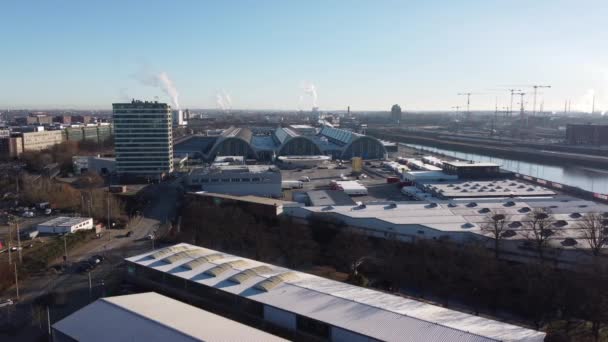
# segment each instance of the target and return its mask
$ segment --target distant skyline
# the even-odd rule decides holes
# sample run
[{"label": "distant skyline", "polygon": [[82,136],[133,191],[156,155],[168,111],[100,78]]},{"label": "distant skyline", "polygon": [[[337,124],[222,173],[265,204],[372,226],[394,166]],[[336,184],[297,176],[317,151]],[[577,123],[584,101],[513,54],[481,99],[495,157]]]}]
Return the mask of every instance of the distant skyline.
[{"label": "distant skyline", "polygon": [[181,108],[290,109],[310,110],[315,101],[322,110],[341,110],[350,105],[352,110],[388,110],[397,103],[405,110],[452,110],[466,105],[466,97],[456,95],[462,92],[482,93],[471,95],[471,110],[493,110],[497,98],[499,109],[509,105],[508,87],[520,88],[527,92],[525,109],[532,110],[532,89],[522,86],[536,84],[553,86],[538,92],[537,109],[543,101],[545,110],[563,111],[565,100],[570,100],[572,111],[590,111],[594,94],[596,112],[608,110],[608,50],[605,26],[608,2],[604,0],[584,1],[543,0],[531,1],[441,1],[417,2],[395,1],[189,1],[116,1],[85,2],[72,0],[54,2],[32,1],[4,2],[0,7],[4,15],[0,25],[0,109],[38,108],[111,109],[111,103],[139,99],[172,102],[170,97],[178,97]]}]

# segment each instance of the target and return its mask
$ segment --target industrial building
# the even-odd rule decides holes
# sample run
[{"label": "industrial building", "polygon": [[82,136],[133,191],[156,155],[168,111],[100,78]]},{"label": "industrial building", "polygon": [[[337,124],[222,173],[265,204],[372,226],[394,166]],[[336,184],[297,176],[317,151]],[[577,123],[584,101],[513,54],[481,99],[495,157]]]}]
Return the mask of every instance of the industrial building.
[{"label": "industrial building", "polygon": [[334,341],[400,341],[405,340],[417,341],[543,341],[545,333],[437,306],[414,300],[348,284],[209,249],[183,243],[125,259],[128,279],[142,286],[157,290],[197,306],[206,307],[212,306],[227,313],[236,315],[249,325],[271,330],[295,340]]},{"label": "industrial building", "polygon": [[443,161],[443,165],[441,169],[447,174],[453,175],[457,175],[459,179],[469,179],[492,178],[500,176],[500,168],[498,164],[492,163],[483,163],[479,162],[475,163],[471,162],[453,161]]},{"label": "industrial building", "polygon": [[186,184],[191,188],[197,188],[204,191],[236,195],[253,195],[269,197],[281,197],[282,193],[281,186],[282,177],[280,171],[275,167],[271,165],[217,165],[193,170],[186,176]]},{"label": "industrial building", "polygon": [[77,175],[88,172],[93,172],[102,175],[107,175],[115,172],[116,166],[116,159],[112,158],[102,157],[98,155],[96,156],[73,156],[72,159],[74,170],[74,174]]},{"label": "industrial building", "polygon": [[141,101],[134,100],[130,103],[114,103],[113,108],[115,143],[116,170],[119,175],[130,177],[156,177],[160,178],[173,171],[172,113],[170,106],[164,103]]},{"label": "industrial building", "polygon": [[42,234],[56,234],[73,233],[82,230],[90,230],[94,228],[92,218],[74,217],[64,217],[60,216],[39,224],[37,226],[37,230]]},{"label": "industrial building", "polygon": [[191,155],[200,155],[203,159],[212,160],[218,156],[242,156],[246,159],[255,159],[261,161],[271,161],[277,156],[297,157],[302,156],[328,156],[338,159],[350,159],[354,157],[360,157],[364,159],[385,159],[387,154],[386,146],[393,146],[391,142],[384,142],[372,137],[345,130],[324,125],[317,134],[313,127],[305,125],[295,125],[288,127],[280,127],[265,135],[255,135],[250,128],[231,127],[223,131],[219,136],[211,137],[194,136],[181,142],[175,146],[177,151]]},{"label": "industrial building", "polygon": [[289,205],[294,205],[297,203],[272,198],[249,195],[242,196],[205,192],[190,192],[186,194],[186,202],[190,204],[199,204],[203,206],[223,208],[227,207],[234,208],[240,208],[256,217],[271,220],[277,219],[283,213],[283,207]]},{"label": "industrial building", "polygon": [[553,216],[551,234],[547,241],[549,246],[559,248],[559,252],[555,257],[563,261],[573,261],[585,257],[584,250],[589,247],[578,224],[586,213],[608,213],[608,206],[590,201],[569,197],[550,198],[543,197],[531,198],[502,198],[449,200],[432,200],[421,202],[391,202],[367,203],[359,205],[337,206],[284,206],[283,214],[296,220],[306,222],[312,217],[316,220],[325,218],[331,222],[340,222],[364,234],[382,238],[396,239],[407,242],[413,242],[419,239],[447,240],[460,244],[484,242],[491,249],[493,238],[489,233],[482,230],[482,226],[488,221],[488,215],[496,211],[507,216],[509,234],[501,240],[501,248],[512,253],[508,257],[518,260],[536,256],[532,249],[528,248],[529,240],[526,235],[531,232],[526,222],[530,220],[528,214],[536,209],[549,209]]},{"label": "industrial building", "polygon": [[183,342],[200,341],[250,341],[263,342],[286,341],[281,338],[209,312],[153,292],[101,298],[52,325],[52,336],[54,342],[86,341],[90,342],[121,341],[140,342],[161,341]]},{"label": "industrial building", "polygon": [[566,127],[566,142],[571,145],[596,145],[594,146],[608,145],[608,125],[582,124],[568,124]]}]

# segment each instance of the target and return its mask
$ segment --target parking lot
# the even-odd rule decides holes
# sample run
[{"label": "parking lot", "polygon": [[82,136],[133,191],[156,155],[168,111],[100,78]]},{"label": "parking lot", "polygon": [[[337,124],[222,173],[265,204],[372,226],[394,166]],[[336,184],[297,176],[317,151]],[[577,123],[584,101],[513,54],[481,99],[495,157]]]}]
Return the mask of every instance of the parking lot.
[{"label": "parking lot", "polygon": [[[292,193],[298,191],[305,191],[325,189],[330,189],[330,181],[335,180],[341,180],[343,176],[353,180],[358,179],[352,173],[352,169],[350,163],[344,163],[343,168],[337,168],[336,163],[330,163],[327,168],[322,167],[321,169],[317,167],[308,169],[281,170],[283,181],[290,180],[303,180],[306,176],[311,181],[302,181],[303,187],[304,188],[284,191],[284,200],[292,200]],[[352,196],[353,200],[366,202],[377,201],[404,201],[408,198],[401,194],[399,187],[395,183],[387,184],[386,177],[395,176],[394,173],[383,170],[380,166],[380,162],[367,162],[364,169],[363,176],[359,176],[359,181],[368,188],[368,195],[364,196]]]}]

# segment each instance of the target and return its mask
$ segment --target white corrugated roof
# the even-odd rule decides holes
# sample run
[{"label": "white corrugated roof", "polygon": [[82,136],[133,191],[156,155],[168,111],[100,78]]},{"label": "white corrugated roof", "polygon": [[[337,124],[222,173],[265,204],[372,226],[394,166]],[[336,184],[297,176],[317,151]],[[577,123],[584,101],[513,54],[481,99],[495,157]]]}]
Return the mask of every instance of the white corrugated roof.
[{"label": "white corrugated roof", "polygon": [[144,342],[161,341],[255,341],[263,342],[270,341],[286,341],[281,338],[214,314],[156,293],[146,293],[114,297],[102,298],[54,324],[53,328],[79,341],[97,342],[114,341]]},{"label": "white corrugated roof", "polygon": [[38,224],[40,226],[72,227],[72,226],[91,220],[91,218],[79,217],[68,217],[60,216]]},{"label": "white corrugated roof", "polygon": [[[260,289],[255,286],[270,277],[292,271],[284,268],[226,254],[223,258],[204,263],[191,270],[179,266],[190,259],[183,259],[176,263],[168,264],[148,257],[152,252],[125,259],[126,260],[167,273],[278,308],[314,319],[348,330],[380,340],[393,341],[401,341],[406,337],[413,341],[490,341],[494,340],[511,341],[542,341],[545,333],[432,305],[413,300],[339,282],[296,271],[295,279],[288,278],[266,291]],[[250,269],[262,265],[268,266],[272,271],[261,275],[256,275],[239,284],[227,280],[232,276],[246,269]],[[204,274],[208,269],[235,260],[247,260],[247,266],[231,268],[215,277]],[[191,248],[203,248],[185,244],[179,244]],[[212,250],[207,253],[218,253]]]}]

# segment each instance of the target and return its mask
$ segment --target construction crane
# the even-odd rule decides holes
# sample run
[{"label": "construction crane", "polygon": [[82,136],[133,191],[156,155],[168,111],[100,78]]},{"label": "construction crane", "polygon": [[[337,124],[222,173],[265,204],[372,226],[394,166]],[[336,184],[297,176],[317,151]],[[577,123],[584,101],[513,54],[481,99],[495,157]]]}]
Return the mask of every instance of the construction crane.
[{"label": "construction crane", "polygon": [[459,109],[460,111],[461,106],[453,106],[450,108],[455,109],[455,110],[458,115]]},{"label": "construction crane", "polygon": [[466,111],[466,112],[465,116],[467,121],[470,119],[470,96],[474,93],[470,92],[465,92],[467,93],[459,93],[456,95],[463,96],[467,96]]},{"label": "construction crane", "polygon": [[551,88],[551,86],[549,85],[532,85],[533,90],[534,88],[533,108],[533,116],[537,115],[536,114],[536,106],[537,94],[537,90],[540,88]]},{"label": "construction crane", "polygon": [[524,96],[527,94],[524,92],[517,92],[519,93],[514,93],[514,95],[518,95],[521,96],[520,101],[520,123],[523,127],[525,118],[524,101]]},{"label": "construction crane", "polygon": [[513,109],[513,98],[515,94],[516,93],[521,92],[521,89],[508,89],[510,92],[510,102],[509,113],[509,117],[512,117]]}]

